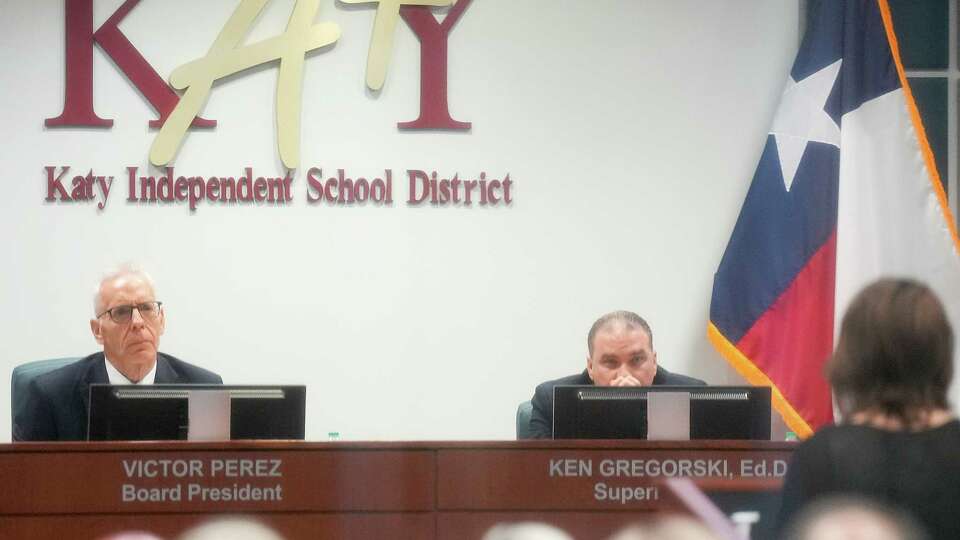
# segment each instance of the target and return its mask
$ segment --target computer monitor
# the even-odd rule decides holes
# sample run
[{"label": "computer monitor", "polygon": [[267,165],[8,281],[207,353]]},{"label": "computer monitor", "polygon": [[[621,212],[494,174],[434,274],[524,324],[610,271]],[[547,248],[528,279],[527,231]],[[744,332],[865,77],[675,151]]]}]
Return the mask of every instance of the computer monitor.
[{"label": "computer monitor", "polygon": [[618,387],[585,386],[561,386],[554,387],[554,439],[647,439],[647,395],[652,392],[687,392],[690,398],[690,439],[721,439],[770,440],[771,388],[761,386],[682,386]]},{"label": "computer monitor", "polygon": [[187,440],[189,426],[188,393],[200,391],[227,391],[230,398],[230,439],[305,439],[305,386],[256,386],[156,384],[143,386],[92,384],[90,388],[90,402],[88,422],[88,440]]}]

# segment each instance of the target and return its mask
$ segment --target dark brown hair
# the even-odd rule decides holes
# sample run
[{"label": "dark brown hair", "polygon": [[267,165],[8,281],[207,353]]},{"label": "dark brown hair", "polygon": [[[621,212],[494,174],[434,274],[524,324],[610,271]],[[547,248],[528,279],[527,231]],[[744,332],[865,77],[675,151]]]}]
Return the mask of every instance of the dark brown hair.
[{"label": "dark brown hair", "polygon": [[869,285],[856,296],[844,316],[836,351],[826,367],[826,375],[836,394],[843,415],[872,410],[900,419],[907,425],[915,425],[922,420],[923,413],[932,408],[948,409],[947,390],[952,378],[953,333],[942,304],[927,286],[912,280],[886,278]]},{"label": "dark brown hair", "polygon": [[638,327],[644,330],[650,341],[651,348],[653,343],[653,338],[651,329],[647,321],[637,314],[633,312],[624,310],[620,310],[605,314],[595,321],[589,330],[587,338],[589,355],[592,356],[593,352],[593,344],[595,335],[601,330],[615,323],[621,324],[628,328],[632,329]]}]

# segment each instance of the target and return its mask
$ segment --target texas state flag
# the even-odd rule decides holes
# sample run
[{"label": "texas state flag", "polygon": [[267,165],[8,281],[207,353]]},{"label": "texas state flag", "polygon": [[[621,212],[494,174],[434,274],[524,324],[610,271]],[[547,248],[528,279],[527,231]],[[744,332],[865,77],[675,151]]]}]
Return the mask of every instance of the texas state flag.
[{"label": "texas state flag", "polygon": [[881,276],[909,276],[929,284],[944,301],[955,327],[960,320],[960,244],[926,137],[902,67],[886,0],[827,0],[814,4],[806,35],[792,69],[764,149],[714,281],[708,335],[715,348],[752,384],[773,386],[774,404],[791,430],[803,438],[833,420],[831,393],[822,368],[832,351],[844,309],[862,287]]}]

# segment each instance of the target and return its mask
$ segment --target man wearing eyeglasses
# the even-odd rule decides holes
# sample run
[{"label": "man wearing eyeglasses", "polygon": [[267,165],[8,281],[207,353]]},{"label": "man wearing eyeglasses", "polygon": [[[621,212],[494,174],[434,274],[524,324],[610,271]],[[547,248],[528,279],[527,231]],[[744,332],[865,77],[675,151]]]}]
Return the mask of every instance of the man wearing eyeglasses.
[{"label": "man wearing eyeglasses", "polygon": [[25,411],[14,420],[14,440],[34,441],[83,440],[87,439],[87,419],[89,400],[89,385],[95,383],[125,384],[192,383],[221,384],[221,376],[158,351],[160,337],[165,329],[165,316],[162,302],[157,300],[152,279],[144,271],[131,267],[124,267],[105,276],[101,281],[94,297],[94,317],[90,321],[91,331],[103,350],[64,367],[36,377],[29,385]]}]

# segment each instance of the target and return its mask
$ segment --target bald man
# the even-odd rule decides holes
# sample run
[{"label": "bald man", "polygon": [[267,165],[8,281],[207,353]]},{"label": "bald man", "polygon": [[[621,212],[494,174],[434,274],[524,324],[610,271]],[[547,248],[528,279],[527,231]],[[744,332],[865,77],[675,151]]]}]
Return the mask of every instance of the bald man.
[{"label": "bald man", "polygon": [[653,346],[652,332],[647,322],[635,313],[627,311],[616,311],[604,315],[594,322],[587,336],[588,351],[586,368],[582,373],[546,382],[537,386],[532,401],[533,408],[530,425],[532,438],[551,438],[553,434],[553,388],[558,385],[639,386],[664,385],[706,385],[704,381],[687,376],[671,373],[657,364],[657,356]]},{"label": "bald man", "polygon": [[25,405],[14,420],[13,441],[41,441],[86,440],[89,403],[89,385],[95,383],[126,384],[190,384],[194,383],[223,384],[220,376],[158,351],[160,337],[165,329],[165,316],[161,302],[157,300],[152,279],[142,270],[128,266],[108,273],[100,282],[94,295],[94,316],[89,323],[92,334],[102,350],[73,363],[35,378],[29,383]]}]

